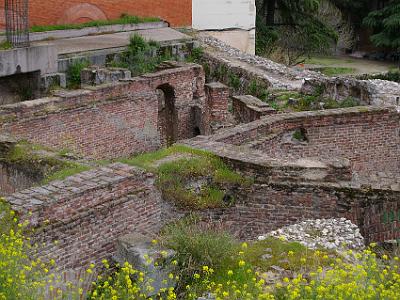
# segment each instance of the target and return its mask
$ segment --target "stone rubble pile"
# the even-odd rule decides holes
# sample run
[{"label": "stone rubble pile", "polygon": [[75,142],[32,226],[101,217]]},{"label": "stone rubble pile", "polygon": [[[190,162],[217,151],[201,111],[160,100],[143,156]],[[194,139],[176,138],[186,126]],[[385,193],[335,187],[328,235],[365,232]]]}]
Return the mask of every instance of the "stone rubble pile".
[{"label": "stone rubble pile", "polygon": [[[354,96],[352,91],[356,90],[360,90],[360,100],[366,104],[378,106],[389,105],[396,105],[400,95],[400,84],[395,82],[380,80],[359,80],[355,78],[346,76],[330,77],[323,75],[322,73],[309,70],[299,67],[288,67],[265,58],[243,52],[226,44],[220,40],[205,34],[199,34],[197,37],[201,43],[212,47],[220,51],[227,58],[231,57],[242,62],[247,63],[264,71],[275,88],[284,89],[295,89],[297,80],[303,83],[301,88],[303,92],[312,94],[322,83],[330,92],[325,92],[325,96],[337,99],[343,99]],[[336,94],[338,89],[347,90],[341,95]],[[307,90],[307,86],[310,82],[314,83],[311,89]],[[283,84],[278,84],[281,82],[287,82]]]},{"label": "stone rubble pile", "polygon": [[264,240],[269,237],[283,238],[286,240],[293,242],[298,242],[311,249],[314,249],[322,247],[330,250],[359,249],[363,249],[365,245],[364,240],[357,225],[353,224],[351,221],[344,218],[338,219],[321,219],[307,220],[300,223],[288,226],[258,237],[259,240]]}]

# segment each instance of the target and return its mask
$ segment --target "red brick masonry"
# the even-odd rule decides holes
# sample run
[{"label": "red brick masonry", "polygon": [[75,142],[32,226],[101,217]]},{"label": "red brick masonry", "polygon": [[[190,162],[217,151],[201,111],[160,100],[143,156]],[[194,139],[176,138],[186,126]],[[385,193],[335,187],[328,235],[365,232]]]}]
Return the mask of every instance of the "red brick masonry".
[{"label": "red brick masonry", "polygon": [[[56,149],[69,149],[85,157],[101,159],[106,158],[114,158],[142,152],[155,150],[162,146],[165,139],[162,135],[164,131],[159,128],[164,125],[159,117],[159,98],[156,91],[160,88],[173,91],[173,97],[176,121],[175,135],[178,140],[194,137],[196,127],[200,128],[202,133],[206,133],[209,126],[204,87],[204,72],[200,65],[193,64],[183,65],[138,77],[126,82],[95,87],[91,90],[80,90],[60,93],[58,97],[38,99],[0,107],[0,133],[8,133],[19,139],[24,139]],[[201,112],[201,117],[196,118],[200,124],[194,122],[196,110]]]},{"label": "red brick masonry", "polygon": [[[78,23],[101,19],[115,19],[125,13],[129,15],[158,17],[167,21],[174,27],[191,26],[192,22],[192,0],[90,0],[86,1],[72,0],[67,0],[63,1],[59,0],[29,0],[29,7],[30,25],[44,25],[55,24]],[[4,4],[2,0],[0,3],[0,28],[4,28],[5,24],[3,11]]]}]

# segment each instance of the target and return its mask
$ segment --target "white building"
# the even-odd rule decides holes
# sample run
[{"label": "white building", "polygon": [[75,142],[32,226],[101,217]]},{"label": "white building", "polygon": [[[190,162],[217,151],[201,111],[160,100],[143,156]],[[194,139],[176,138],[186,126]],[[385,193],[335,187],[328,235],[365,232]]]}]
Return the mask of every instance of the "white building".
[{"label": "white building", "polygon": [[255,52],[255,31],[256,11],[255,0],[193,0],[192,15],[192,27],[195,29],[205,31],[209,34],[223,41],[232,46],[249,53],[254,54]]}]

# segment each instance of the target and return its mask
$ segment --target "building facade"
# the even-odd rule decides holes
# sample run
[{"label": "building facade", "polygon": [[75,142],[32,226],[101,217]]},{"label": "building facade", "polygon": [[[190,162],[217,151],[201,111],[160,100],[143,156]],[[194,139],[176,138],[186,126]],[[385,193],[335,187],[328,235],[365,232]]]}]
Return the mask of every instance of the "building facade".
[{"label": "building facade", "polygon": [[[254,0],[231,1],[225,0],[113,0],[88,0],[84,1],[78,0],[29,0],[29,17],[30,25],[40,25],[59,24],[80,23],[95,20],[105,20],[119,18],[123,13],[142,17],[151,16],[158,17],[168,22],[173,27],[192,27],[199,30],[207,30],[213,35],[245,51],[254,52],[254,42],[255,16],[256,12]],[[5,28],[4,3],[0,0],[0,29]]]}]

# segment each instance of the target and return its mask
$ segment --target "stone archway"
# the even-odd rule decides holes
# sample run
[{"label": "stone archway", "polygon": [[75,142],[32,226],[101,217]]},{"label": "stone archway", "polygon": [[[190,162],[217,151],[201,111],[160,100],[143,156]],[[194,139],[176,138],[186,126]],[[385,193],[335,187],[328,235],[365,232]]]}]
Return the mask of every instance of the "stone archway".
[{"label": "stone archway", "polygon": [[167,84],[159,85],[156,90],[158,98],[158,129],[160,133],[161,143],[164,146],[170,146],[178,140],[178,120],[177,111],[175,105],[175,90],[171,85]]},{"label": "stone archway", "polygon": [[82,23],[94,20],[107,20],[106,14],[97,6],[92,4],[86,3],[82,3],[73,6],[67,9],[57,23],[61,24]]}]

